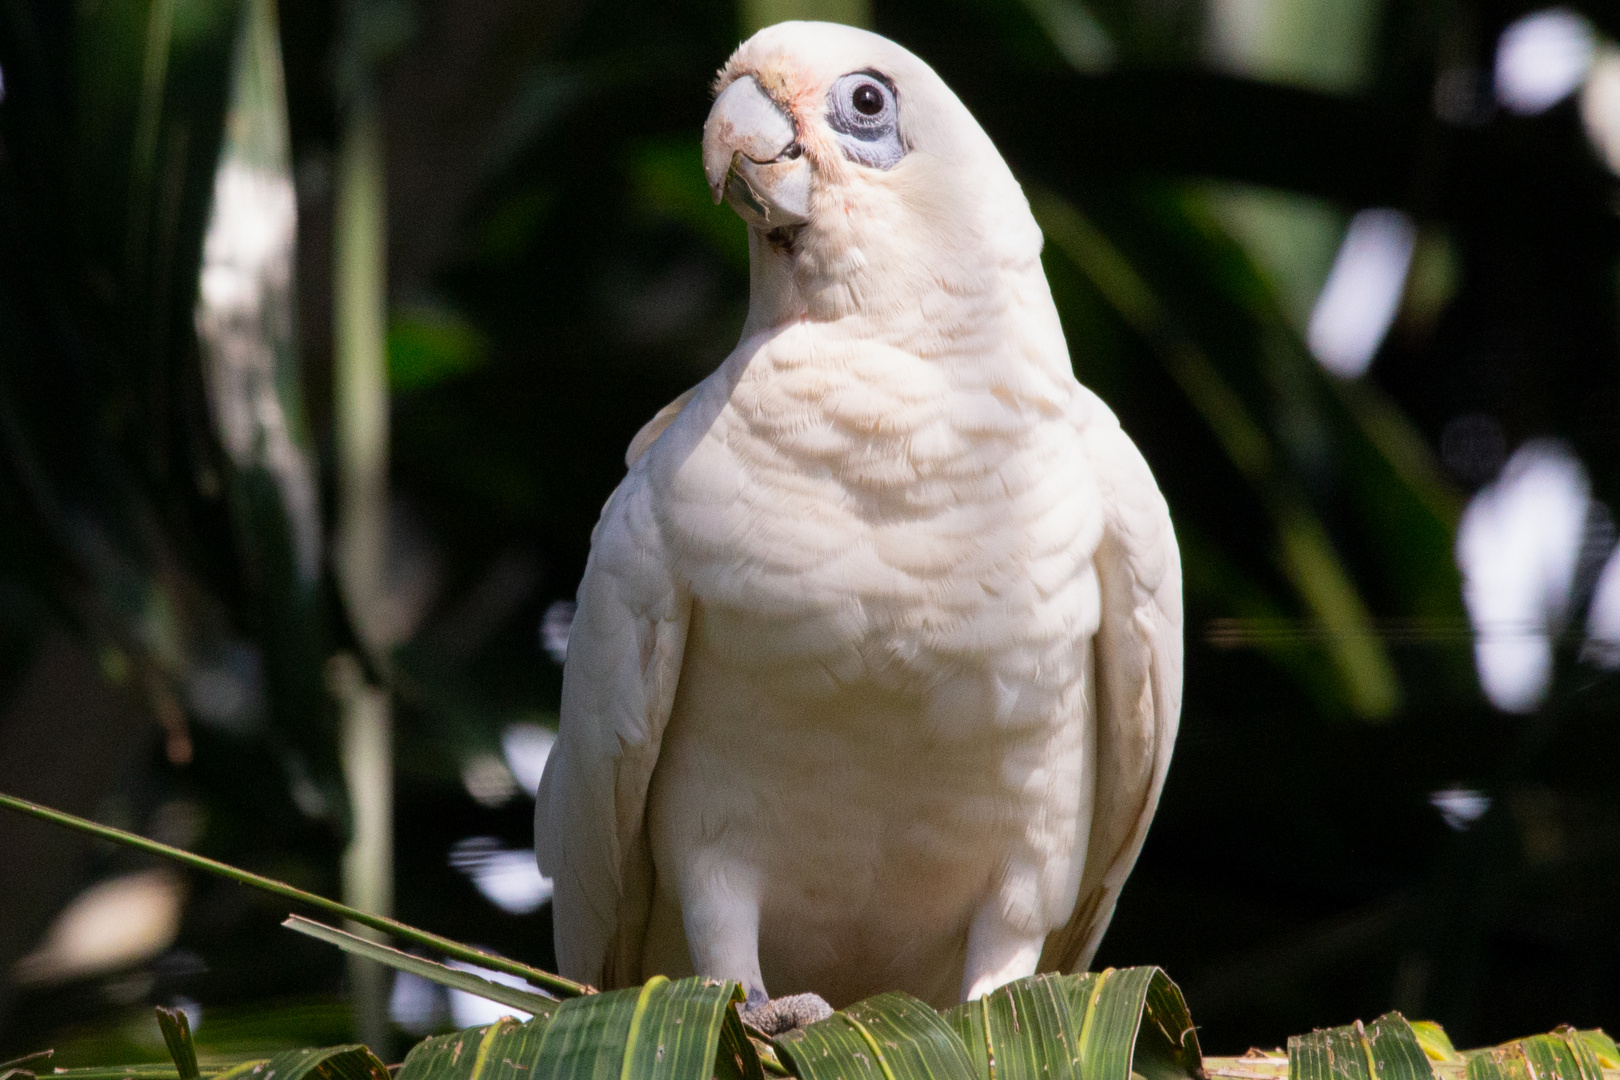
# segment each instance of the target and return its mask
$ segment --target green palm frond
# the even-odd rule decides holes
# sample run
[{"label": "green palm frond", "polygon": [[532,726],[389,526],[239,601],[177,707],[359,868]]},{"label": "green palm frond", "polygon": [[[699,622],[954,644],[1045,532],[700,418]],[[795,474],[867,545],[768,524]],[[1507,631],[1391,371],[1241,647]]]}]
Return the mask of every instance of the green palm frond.
[{"label": "green palm frond", "polygon": [[[247,1061],[201,1061],[183,1012],[158,1008],[158,1022],[174,1065],[56,1070],[52,1080],[726,1080],[763,1080],[766,1073],[809,1080],[1550,1080],[1616,1080],[1620,1075],[1620,1051],[1604,1032],[1563,1028],[1492,1048],[1457,1053],[1437,1024],[1409,1022],[1398,1013],[1290,1038],[1286,1055],[1253,1051],[1241,1058],[1204,1058],[1182,991],[1160,968],[1148,966],[1071,975],[1045,974],[1019,980],[942,1013],[905,993],[889,992],[857,1002],[823,1020],[773,1038],[746,1027],[737,1006],[745,999],[739,984],[725,979],[655,977],[639,987],[601,993],[544,973],[529,971],[569,997],[564,1001],[504,986],[294,915],[284,924],[355,954],[531,1013],[525,1022],[511,1017],[418,1042],[397,1069],[386,1068],[364,1045],[305,1048]],[[475,950],[410,927],[344,909],[343,905],[114,829],[0,795],[2,806],[164,856],[260,889],[360,919],[450,955],[475,955]],[[26,1060],[5,1071],[8,1080],[38,1080]]]}]

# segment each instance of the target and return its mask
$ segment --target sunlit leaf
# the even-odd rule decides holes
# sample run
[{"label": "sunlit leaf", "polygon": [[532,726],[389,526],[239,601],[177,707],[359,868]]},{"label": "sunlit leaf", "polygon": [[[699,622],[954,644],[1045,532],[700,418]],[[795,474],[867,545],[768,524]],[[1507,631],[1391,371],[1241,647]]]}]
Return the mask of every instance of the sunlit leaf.
[{"label": "sunlit leaf", "polygon": [[1613,1039],[1600,1029],[1579,1031],[1578,1035],[1592,1051],[1602,1068],[1608,1070],[1620,1070],[1620,1050]]},{"label": "sunlit leaf", "polygon": [[527,1022],[505,1017],[486,1027],[467,1029],[447,1035],[432,1037],[417,1044],[407,1056],[395,1080],[489,1080],[503,1071],[511,1075],[517,1062],[526,1070],[532,1061],[549,1020],[546,1015]]},{"label": "sunlit leaf", "polygon": [[452,968],[298,916],[293,916],[284,921],[283,926],[334,945],[344,951],[445,986],[460,990],[536,1015],[549,1015],[559,1006],[558,1000],[531,991],[490,981],[470,972]]},{"label": "sunlit leaf", "polygon": [[1146,1080],[1184,1080],[1200,1075],[1202,1061],[1196,1031],[1179,989],[1160,968],[1150,966],[1106,971],[1094,976],[1070,976],[1072,1001],[1085,1001],[1081,1039],[1082,1072],[1087,1080],[1131,1080],[1133,1072]]},{"label": "sunlit leaf", "polygon": [[1431,1021],[1411,1021],[1410,1025],[1419,1045],[1431,1062],[1459,1063],[1463,1060],[1454,1047],[1448,1035],[1440,1025]]},{"label": "sunlit leaf", "polygon": [[312,442],[307,430],[296,351],[293,271],[297,216],[279,38],[273,0],[250,0],[242,6],[224,140],[216,169],[197,300],[196,324],[203,355],[203,373],[215,432],[230,464],[225,484],[259,622],[270,711],[322,788],[328,814],[342,807],[332,735],[330,701],[324,685],[325,635],[320,607],[323,531]]},{"label": "sunlit leaf", "polygon": [[1081,1077],[1081,1035],[1087,1004],[1079,998],[1099,979],[1094,975],[1074,977],[1043,975],[1005,985],[977,1000],[953,1008],[946,1015],[968,1048],[979,1076],[1008,1080],[1045,1078],[1064,1080]]},{"label": "sunlit leaf", "polygon": [[742,999],[737,983],[692,977],[673,982],[656,977],[641,988],[570,999],[559,1008],[547,1026],[530,1074],[533,1080],[617,1080],[622,1076],[710,1080],[724,1024],[736,1017],[731,1003]]},{"label": "sunlit leaf", "polygon": [[1549,1034],[1533,1036],[1522,1041],[1528,1059],[1540,1076],[1578,1077],[1582,1080],[1602,1080],[1602,1068],[1596,1056],[1588,1045],[1572,1027],[1565,1026]]},{"label": "sunlit leaf", "polygon": [[1572,1028],[1564,1027],[1548,1034],[1536,1035],[1498,1046],[1464,1053],[1467,1060],[1466,1079],[1474,1080],[1603,1080],[1603,1065],[1589,1040]]},{"label": "sunlit leaf", "polygon": [[1431,1080],[1434,1074],[1429,1060],[1409,1025],[1398,1013],[1388,1013],[1367,1026],[1358,1021],[1354,1024],[1290,1038],[1288,1046],[1291,1080]]}]

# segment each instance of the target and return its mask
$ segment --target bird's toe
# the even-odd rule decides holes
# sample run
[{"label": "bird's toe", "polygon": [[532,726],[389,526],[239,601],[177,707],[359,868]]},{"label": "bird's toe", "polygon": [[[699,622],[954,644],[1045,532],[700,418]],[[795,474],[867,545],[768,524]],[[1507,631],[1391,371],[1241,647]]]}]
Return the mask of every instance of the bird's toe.
[{"label": "bird's toe", "polygon": [[750,1026],[769,1036],[776,1036],[800,1029],[831,1016],[834,1011],[828,1002],[815,993],[803,993],[776,998],[757,1005],[744,1004],[740,1011],[742,1019]]}]

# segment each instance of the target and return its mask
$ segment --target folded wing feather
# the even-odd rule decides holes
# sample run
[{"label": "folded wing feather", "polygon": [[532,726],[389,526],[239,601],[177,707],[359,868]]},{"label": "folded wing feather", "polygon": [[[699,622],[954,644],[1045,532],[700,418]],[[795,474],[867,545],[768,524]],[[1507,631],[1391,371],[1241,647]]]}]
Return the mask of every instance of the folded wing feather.
[{"label": "folded wing feather", "polygon": [[[537,797],[535,831],[539,867],[554,880],[554,923],[559,966],[563,974],[605,988],[639,982],[640,956],[654,877],[645,834],[645,800],[679,678],[690,610],[689,598],[674,580],[651,510],[646,472],[632,461],[632,469],[608,502],[593,535],[566,662],[559,736]],[[685,395],[647,426],[667,426],[686,399]],[[643,450],[657,437],[636,438]]]},{"label": "folded wing feather", "polygon": [[1048,936],[1039,965],[1041,971],[1081,972],[1091,963],[1110,920],[1122,888],[1139,855],[1162,790],[1179,721],[1183,648],[1180,562],[1168,509],[1143,457],[1109,410],[1096,403],[1087,412],[1082,434],[1096,473],[1105,511],[1105,535],[1094,558],[1102,593],[1101,627],[1091,643],[1098,690],[1095,800],[1088,847],[1076,908],[1068,924]]}]

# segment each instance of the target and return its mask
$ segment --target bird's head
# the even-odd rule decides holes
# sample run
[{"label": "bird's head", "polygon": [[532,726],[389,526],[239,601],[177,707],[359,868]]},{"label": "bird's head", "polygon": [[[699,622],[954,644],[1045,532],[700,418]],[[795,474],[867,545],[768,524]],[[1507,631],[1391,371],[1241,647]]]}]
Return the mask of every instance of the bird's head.
[{"label": "bird's head", "polygon": [[871,32],[829,23],[786,22],[761,30],[739,47],[716,79],[716,98],[703,131],[703,164],[715,200],[727,199],[750,227],[754,282],[750,322],[757,329],[793,317],[835,318],[858,310],[870,314],[915,308],[923,292],[980,293],[987,277],[1011,266],[1037,269],[1041,239],[1020,188],[975,119],[930,67],[904,48]]}]

